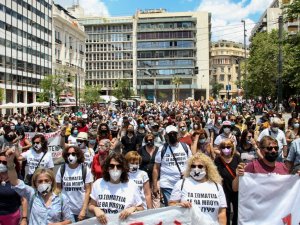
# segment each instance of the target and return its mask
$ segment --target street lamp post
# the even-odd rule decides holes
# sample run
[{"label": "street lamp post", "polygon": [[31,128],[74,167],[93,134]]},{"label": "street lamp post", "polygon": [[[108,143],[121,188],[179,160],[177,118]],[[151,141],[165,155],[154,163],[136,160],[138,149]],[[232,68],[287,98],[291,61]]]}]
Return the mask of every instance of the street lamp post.
[{"label": "street lamp post", "polygon": [[[244,52],[245,68],[245,74],[244,78],[246,81],[247,75],[247,59],[246,44],[246,37],[247,37],[246,33],[247,29],[246,31],[246,25],[245,20],[241,20],[242,24],[243,22],[244,34]],[[246,85],[247,81],[245,84],[245,95],[247,99],[247,83]]]}]

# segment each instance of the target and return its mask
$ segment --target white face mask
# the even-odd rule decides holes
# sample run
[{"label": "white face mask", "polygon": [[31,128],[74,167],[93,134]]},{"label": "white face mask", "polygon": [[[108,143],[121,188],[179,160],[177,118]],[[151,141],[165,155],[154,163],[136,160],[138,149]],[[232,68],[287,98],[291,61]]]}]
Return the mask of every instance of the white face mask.
[{"label": "white face mask", "polygon": [[191,169],[190,174],[190,176],[194,179],[198,181],[203,179],[206,175],[206,173],[205,169],[196,168],[192,168],[194,169]]},{"label": "white face mask", "polygon": [[34,144],[34,148],[37,152],[38,151],[41,149],[42,145],[40,144]]},{"label": "white face mask", "polygon": [[139,165],[133,164],[129,164],[129,172],[133,173],[137,172],[137,171],[139,167]]},{"label": "white face mask", "polygon": [[109,170],[109,173],[112,180],[115,181],[119,180],[121,176],[122,172],[123,171],[119,170],[118,170],[113,169]]},{"label": "white face mask", "polygon": [[41,183],[43,184],[39,184],[37,189],[40,194],[45,195],[51,191],[51,189],[52,183]]},{"label": "white face mask", "polygon": [[1,163],[0,164],[0,173],[8,172],[7,171],[7,166]]},{"label": "white face mask", "polygon": [[276,133],[276,131],[277,133],[279,128],[277,127],[272,127],[272,129],[271,127],[272,131]]},{"label": "white face mask", "polygon": [[86,147],[84,142],[80,143],[78,143],[78,146],[80,149],[84,149]]},{"label": "white face mask", "polygon": [[76,156],[70,155],[69,154],[68,161],[69,163],[73,165],[74,164],[77,162],[77,156],[75,155]]},{"label": "white face mask", "polygon": [[230,128],[224,128],[224,132],[225,134],[229,134],[231,130]]}]

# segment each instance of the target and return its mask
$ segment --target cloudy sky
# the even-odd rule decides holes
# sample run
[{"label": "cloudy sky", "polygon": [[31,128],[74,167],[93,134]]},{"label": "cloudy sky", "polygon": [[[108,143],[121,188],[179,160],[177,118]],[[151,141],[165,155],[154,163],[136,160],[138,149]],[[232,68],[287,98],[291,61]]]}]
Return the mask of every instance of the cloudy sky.
[{"label": "cloudy sky", "polygon": [[[125,16],[132,15],[139,9],[154,9],[163,8],[170,12],[191,11],[207,11],[212,13],[212,27],[213,39],[216,40],[222,39],[231,40],[242,42],[243,40],[243,25],[240,20],[244,19],[246,22],[247,36],[249,37],[251,30],[261,15],[271,3],[274,0],[79,0],[81,6],[85,9],[85,14],[104,16]],[[78,0],[55,0],[55,2],[66,8]]]}]

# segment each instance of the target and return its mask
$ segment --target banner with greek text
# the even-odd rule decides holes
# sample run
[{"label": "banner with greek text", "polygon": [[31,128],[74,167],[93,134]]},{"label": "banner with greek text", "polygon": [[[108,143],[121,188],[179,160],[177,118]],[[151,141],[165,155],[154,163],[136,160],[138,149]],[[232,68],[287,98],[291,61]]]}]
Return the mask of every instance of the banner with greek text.
[{"label": "banner with greek text", "polygon": [[[48,152],[49,150],[52,154],[54,164],[59,164],[65,161],[63,160],[62,155],[62,147],[60,146],[61,140],[60,130],[55,132],[47,133],[43,133],[43,134],[48,142]],[[25,135],[26,138],[30,140],[38,133],[34,132],[26,132]]]},{"label": "banner with greek text", "polygon": [[300,212],[299,208],[300,204],[300,179],[299,175],[288,175],[266,174],[257,174],[245,173],[244,177],[240,177],[239,184],[239,198],[238,221],[238,225],[255,225],[259,224],[278,225],[296,225],[300,224]]},{"label": "banner with greek text", "polygon": [[[131,215],[125,220],[119,220],[119,214],[107,215],[108,219],[108,225],[201,225],[218,225],[219,223],[213,221],[203,213],[202,213],[198,207],[193,207],[192,209],[188,209],[180,207],[166,207],[157,209],[147,210],[135,213]],[[80,222],[74,224],[76,225],[101,225],[95,217],[90,219]]]}]

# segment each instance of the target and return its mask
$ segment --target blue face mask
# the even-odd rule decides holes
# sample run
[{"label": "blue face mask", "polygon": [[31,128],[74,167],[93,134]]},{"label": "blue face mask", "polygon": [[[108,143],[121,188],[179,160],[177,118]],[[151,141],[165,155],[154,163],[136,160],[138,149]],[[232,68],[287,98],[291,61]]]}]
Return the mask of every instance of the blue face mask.
[{"label": "blue face mask", "polygon": [[89,140],[89,144],[93,145],[96,144],[96,140]]},{"label": "blue face mask", "polygon": [[78,130],[74,130],[73,133],[74,136],[77,136],[78,134]]}]

